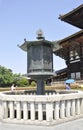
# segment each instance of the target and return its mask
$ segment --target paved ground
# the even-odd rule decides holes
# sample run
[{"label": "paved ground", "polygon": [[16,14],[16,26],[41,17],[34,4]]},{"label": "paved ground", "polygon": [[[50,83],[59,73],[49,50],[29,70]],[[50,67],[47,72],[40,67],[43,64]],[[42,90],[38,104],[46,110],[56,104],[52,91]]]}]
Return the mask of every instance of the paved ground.
[{"label": "paved ground", "polygon": [[83,130],[83,118],[81,119],[79,119],[72,121],[64,123],[54,126],[45,126],[47,127],[43,126],[34,126],[32,125],[33,126],[27,125],[21,125],[13,124],[9,124],[5,123],[7,124],[3,123],[0,123],[0,130]]}]

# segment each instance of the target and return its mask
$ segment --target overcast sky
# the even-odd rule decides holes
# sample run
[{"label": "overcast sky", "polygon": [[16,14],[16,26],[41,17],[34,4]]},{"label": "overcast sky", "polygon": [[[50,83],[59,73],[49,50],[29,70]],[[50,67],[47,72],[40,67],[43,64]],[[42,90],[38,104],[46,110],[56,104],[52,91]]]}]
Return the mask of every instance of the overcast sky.
[{"label": "overcast sky", "polygon": [[[26,52],[22,51],[21,49],[17,47],[18,43],[20,45],[24,42],[24,38],[26,38],[26,40],[36,40],[36,32],[38,29],[42,29],[44,33],[45,39],[50,41],[59,40],[64,38],[80,30],[80,29],[77,28],[65,22],[63,22],[59,19],[58,18],[60,14],[65,14],[82,4],[83,4],[83,0],[0,0],[0,65],[10,69],[12,69],[13,73],[19,73],[23,74],[26,73],[27,67],[27,57]],[[58,57],[54,56],[54,69],[57,70],[64,68],[66,66],[63,60]]]}]

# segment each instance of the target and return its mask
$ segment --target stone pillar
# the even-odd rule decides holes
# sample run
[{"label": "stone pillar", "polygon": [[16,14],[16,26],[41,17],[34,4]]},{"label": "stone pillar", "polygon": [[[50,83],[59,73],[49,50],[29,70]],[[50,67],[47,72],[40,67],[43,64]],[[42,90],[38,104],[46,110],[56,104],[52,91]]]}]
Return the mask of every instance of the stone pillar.
[{"label": "stone pillar", "polygon": [[20,121],[21,117],[21,107],[20,102],[17,102],[17,119],[19,119]]},{"label": "stone pillar", "polygon": [[38,120],[41,121],[43,120],[43,114],[42,107],[42,103],[38,103]]},{"label": "stone pillar", "polygon": [[23,102],[23,119],[26,120],[28,119],[28,111],[27,102]]},{"label": "stone pillar", "polygon": [[4,118],[8,118],[8,105],[6,101],[4,101],[3,104],[4,116]]},{"label": "stone pillar", "polygon": [[10,101],[9,105],[10,109],[10,118],[13,119],[14,117],[14,105],[13,101]]},{"label": "stone pillar", "polygon": [[55,102],[54,111],[54,119],[57,120],[59,119],[59,102],[57,102],[59,101]]},{"label": "stone pillar", "polygon": [[47,104],[46,102],[46,121],[47,121],[51,122],[53,119],[53,103],[48,102]]},{"label": "stone pillar", "polygon": [[81,104],[80,109],[82,115],[83,113],[83,99],[81,99]]},{"label": "stone pillar", "polygon": [[60,108],[60,118],[64,118],[65,116],[65,101],[61,101]]},{"label": "stone pillar", "polygon": [[66,103],[66,117],[70,117],[70,109],[71,105],[70,102],[71,104],[70,100],[67,100]]},{"label": "stone pillar", "polygon": [[49,91],[49,95],[52,95],[51,91],[50,93]]},{"label": "stone pillar", "polygon": [[71,115],[74,116],[75,114],[75,99],[72,99],[71,108]]},{"label": "stone pillar", "polygon": [[35,106],[33,102],[31,102],[31,120],[35,120]]},{"label": "stone pillar", "polygon": [[77,99],[76,106],[76,114],[78,114],[79,116],[80,112],[80,99]]},{"label": "stone pillar", "polygon": [[47,91],[45,94],[46,95],[48,95]]},{"label": "stone pillar", "polygon": [[40,79],[37,79],[37,95],[44,95],[45,94],[44,87],[44,80]]},{"label": "stone pillar", "polygon": [[4,114],[4,106],[1,100],[0,103],[0,118],[2,121]]}]

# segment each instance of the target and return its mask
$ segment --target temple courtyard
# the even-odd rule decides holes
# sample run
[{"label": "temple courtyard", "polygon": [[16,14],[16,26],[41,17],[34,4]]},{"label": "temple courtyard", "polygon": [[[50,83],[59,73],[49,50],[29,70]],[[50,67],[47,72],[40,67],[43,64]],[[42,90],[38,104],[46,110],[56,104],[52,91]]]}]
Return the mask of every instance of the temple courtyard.
[{"label": "temple courtyard", "polygon": [[83,130],[83,118],[79,119],[78,119],[71,121],[67,122],[52,126],[41,126],[27,125],[23,125],[19,124],[21,125],[15,124],[1,123],[0,121],[0,130],[24,130],[22,129],[27,130],[47,130],[45,129],[50,130],[61,130],[59,129],[63,130],[67,130],[65,129],[70,130]]}]

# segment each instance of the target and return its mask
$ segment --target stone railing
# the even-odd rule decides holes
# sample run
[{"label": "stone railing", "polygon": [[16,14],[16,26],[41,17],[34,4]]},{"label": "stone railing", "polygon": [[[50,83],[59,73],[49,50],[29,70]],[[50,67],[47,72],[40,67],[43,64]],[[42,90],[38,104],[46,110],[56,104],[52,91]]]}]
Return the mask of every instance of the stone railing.
[{"label": "stone railing", "polygon": [[[63,122],[70,120],[72,120],[78,118],[83,117],[83,93],[78,91],[74,91],[74,93],[70,93],[68,92],[70,91],[63,91],[61,94],[61,90],[59,95],[59,91],[55,96],[55,94],[51,95],[14,95],[12,94],[11,96],[9,92],[1,93],[0,94],[0,119],[2,122],[19,123],[29,124],[44,125],[51,125]],[[66,94],[67,92],[69,93],[67,94]]]}]

